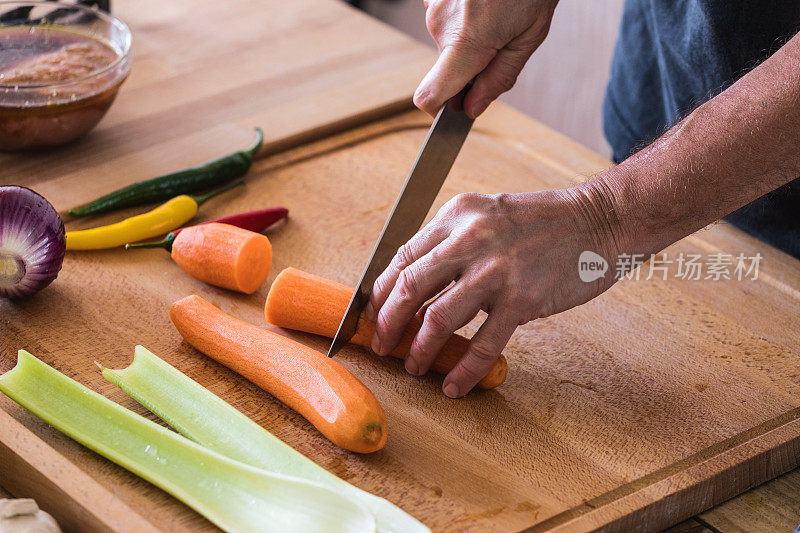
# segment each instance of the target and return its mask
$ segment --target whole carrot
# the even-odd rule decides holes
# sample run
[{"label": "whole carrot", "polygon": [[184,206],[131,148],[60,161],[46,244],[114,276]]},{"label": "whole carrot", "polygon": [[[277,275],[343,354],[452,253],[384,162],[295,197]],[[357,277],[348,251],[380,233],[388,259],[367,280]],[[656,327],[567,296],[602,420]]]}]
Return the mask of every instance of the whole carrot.
[{"label": "whole carrot", "polygon": [[255,292],[267,278],[271,266],[272,248],[268,238],[261,234],[226,224],[216,223],[209,223],[185,228],[178,235],[170,237],[161,242],[126,245],[126,249],[161,247],[170,252],[173,259],[182,269],[194,278],[216,286],[248,294]]},{"label": "whole carrot", "polygon": [[183,338],[194,347],[262,388],[304,417],[337,446],[354,452],[368,453],[383,449],[387,439],[387,425],[384,411],[371,391],[343,366],[323,354],[283,336],[232,317],[198,296],[192,295],[175,302],[169,310],[169,316]]}]

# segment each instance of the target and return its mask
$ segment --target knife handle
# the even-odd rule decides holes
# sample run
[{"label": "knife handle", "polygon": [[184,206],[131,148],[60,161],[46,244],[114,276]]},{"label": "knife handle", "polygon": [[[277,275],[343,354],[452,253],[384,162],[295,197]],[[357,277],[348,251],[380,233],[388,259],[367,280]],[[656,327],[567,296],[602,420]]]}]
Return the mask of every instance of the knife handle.
[{"label": "knife handle", "polygon": [[464,101],[467,94],[474,84],[474,77],[461,91],[454,96],[449,99],[445,104],[445,106],[448,106],[451,111],[456,112],[464,112]]}]

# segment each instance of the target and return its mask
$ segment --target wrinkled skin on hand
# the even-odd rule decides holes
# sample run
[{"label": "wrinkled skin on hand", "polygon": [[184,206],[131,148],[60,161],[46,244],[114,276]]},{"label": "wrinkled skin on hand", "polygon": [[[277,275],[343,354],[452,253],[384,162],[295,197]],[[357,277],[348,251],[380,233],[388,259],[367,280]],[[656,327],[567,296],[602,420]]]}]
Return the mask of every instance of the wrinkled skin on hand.
[{"label": "wrinkled skin on hand", "polygon": [[[570,189],[518,194],[483,195],[471,193],[458,195],[443,206],[434,218],[398,252],[385,272],[376,280],[366,315],[377,322],[372,349],[382,355],[389,353],[398,343],[410,319],[417,313],[425,319],[406,361],[406,369],[415,376],[427,372],[440,349],[453,332],[467,324],[483,309],[489,316],[471,340],[468,351],[444,380],[443,391],[450,397],[464,396],[489,372],[518,325],[563,311],[592,299],[613,284],[613,272],[591,283],[582,282],[578,274],[578,257],[585,250],[591,250],[609,259],[616,256],[613,222],[607,219],[608,205],[596,188],[589,184]],[[444,290],[441,294],[426,307],[426,302]]]},{"label": "wrinkled skin on hand", "polygon": [[478,116],[501,94],[511,89],[524,65],[547,35],[557,0],[427,0],[426,24],[431,35],[439,47],[440,55],[436,63],[421,82],[414,95],[414,102],[420,109],[434,116],[443,103],[456,94],[474,78],[474,84],[466,96],[464,104],[466,113],[473,118]]}]

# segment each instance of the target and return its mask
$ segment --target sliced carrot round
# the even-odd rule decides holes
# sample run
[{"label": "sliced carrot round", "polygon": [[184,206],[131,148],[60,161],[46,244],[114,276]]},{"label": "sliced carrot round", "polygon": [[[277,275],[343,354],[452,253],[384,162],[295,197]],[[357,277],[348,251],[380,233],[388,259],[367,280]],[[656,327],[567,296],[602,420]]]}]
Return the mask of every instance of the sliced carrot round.
[{"label": "sliced carrot round", "polygon": [[255,292],[265,281],[270,271],[272,256],[272,249],[268,238],[261,234],[226,224],[210,223],[190,227],[181,231],[172,244],[172,258],[183,270],[193,277],[213,285],[249,294]]}]

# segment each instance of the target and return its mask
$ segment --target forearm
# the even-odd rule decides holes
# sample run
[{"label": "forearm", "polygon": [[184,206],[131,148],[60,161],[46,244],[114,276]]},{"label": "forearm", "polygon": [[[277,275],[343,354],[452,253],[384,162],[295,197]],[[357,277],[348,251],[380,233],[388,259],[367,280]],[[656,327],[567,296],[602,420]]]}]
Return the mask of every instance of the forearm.
[{"label": "forearm", "polygon": [[578,190],[581,201],[596,212],[588,216],[602,219],[601,228],[609,228],[616,253],[654,253],[675,241],[715,221],[744,205],[800,176],[800,33],[763,63],[721,94],[705,103],[649,146]]}]

